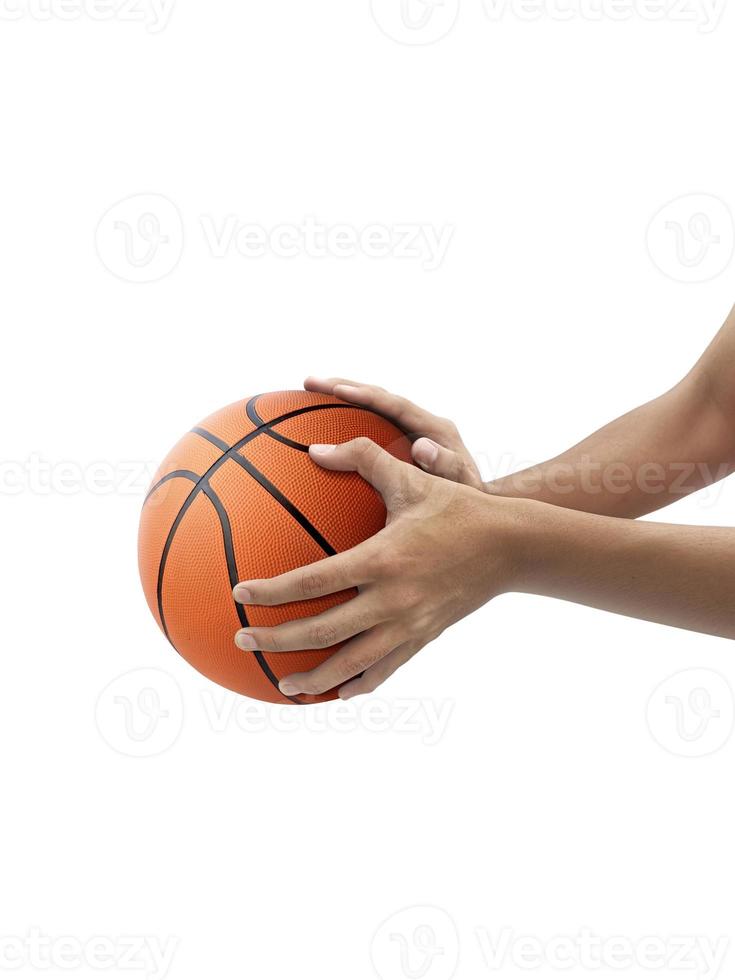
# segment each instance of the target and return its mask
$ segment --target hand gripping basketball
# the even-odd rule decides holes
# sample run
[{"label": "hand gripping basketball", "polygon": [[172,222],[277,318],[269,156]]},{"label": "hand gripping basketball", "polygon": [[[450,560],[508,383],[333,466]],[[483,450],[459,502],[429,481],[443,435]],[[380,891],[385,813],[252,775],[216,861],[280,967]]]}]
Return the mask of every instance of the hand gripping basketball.
[{"label": "hand gripping basketball", "polygon": [[236,403],[212,415],[185,435],[167,456],[156,475],[142,511],[139,536],[139,566],[144,591],[152,613],[166,637],[182,657],[210,679],[237,692],[268,701],[301,703],[335,697],[335,692],[321,692],[318,697],[288,697],[279,690],[278,681],[289,672],[313,670],[334,650],[304,647],[279,656],[258,649],[245,653],[232,643],[235,630],[249,626],[272,627],[295,618],[315,616],[357,594],[352,589],[330,596],[305,598],[282,608],[266,608],[233,601],[232,589],[241,579],[273,576],[348,550],[381,530],[387,513],[379,494],[355,473],[333,473],[319,467],[309,457],[309,444],[343,442],[360,437],[368,438],[402,460],[410,460],[410,443],[395,425],[370,410],[321,393],[297,391],[267,394]]}]

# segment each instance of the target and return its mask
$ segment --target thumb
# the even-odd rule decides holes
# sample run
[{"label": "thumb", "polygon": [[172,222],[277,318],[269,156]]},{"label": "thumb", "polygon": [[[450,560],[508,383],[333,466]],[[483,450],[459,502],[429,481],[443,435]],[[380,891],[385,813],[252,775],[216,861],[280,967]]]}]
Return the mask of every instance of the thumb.
[{"label": "thumb", "polygon": [[430,474],[458,483],[471,484],[471,477],[467,470],[467,464],[461,455],[440,445],[429,438],[421,437],[414,442],[412,448],[412,454],[415,461],[420,467]]},{"label": "thumb", "polygon": [[313,444],[309,448],[309,453],[312,460],[325,469],[358,473],[378,491],[387,503],[393,496],[397,485],[401,483],[401,477],[404,470],[411,471],[413,467],[395,458],[370,439],[361,437],[345,443],[334,445]]}]

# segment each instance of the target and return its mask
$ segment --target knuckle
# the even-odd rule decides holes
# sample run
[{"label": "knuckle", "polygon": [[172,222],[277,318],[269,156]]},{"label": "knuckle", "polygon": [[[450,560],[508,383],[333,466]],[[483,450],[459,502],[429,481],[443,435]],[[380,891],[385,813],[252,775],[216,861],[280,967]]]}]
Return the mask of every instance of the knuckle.
[{"label": "knuckle", "polygon": [[393,549],[384,547],[377,547],[371,551],[368,564],[373,576],[378,579],[386,577],[393,571],[395,560]]},{"label": "knuckle", "polygon": [[354,656],[350,656],[345,659],[343,664],[345,672],[349,678],[355,677],[363,672],[368,665],[364,657]]},{"label": "knuckle", "polygon": [[386,503],[389,511],[396,512],[405,509],[411,503],[412,499],[406,488],[398,487],[393,490],[388,496]]},{"label": "knuckle", "polygon": [[302,597],[308,598],[318,594],[325,586],[325,581],[324,577],[321,573],[312,571],[306,571],[301,574],[299,585],[299,592]]},{"label": "knuckle", "polygon": [[276,652],[280,651],[281,645],[278,632],[274,630],[263,630],[265,631],[260,631],[256,638],[260,648]]},{"label": "knuckle", "polygon": [[367,436],[361,436],[353,440],[353,447],[356,453],[360,455],[364,455],[368,453],[372,450],[374,444]]},{"label": "knuckle", "polygon": [[354,636],[368,630],[373,625],[375,617],[371,613],[366,611],[361,614],[354,617],[351,624],[349,635]]},{"label": "knuckle", "polygon": [[434,638],[439,627],[434,618],[431,614],[423,610],[416,612],[413,622],[413,632],[416,637],[425,637],[427,642]]},{"label": "knuckle", "polygon": [[309,638],[311,645],[315,648],[322,648],[334,645],[337,641],[337,634],[335,628],[329,624],[321,623],[315,623],[310,627],[309,634]]},{"label": "knuckle", "polygon": [[400,598],[401,607],[414,609],[420,605],[423,599],[423,594],[420,588],[413,586],[404,586],[401,591]]}]

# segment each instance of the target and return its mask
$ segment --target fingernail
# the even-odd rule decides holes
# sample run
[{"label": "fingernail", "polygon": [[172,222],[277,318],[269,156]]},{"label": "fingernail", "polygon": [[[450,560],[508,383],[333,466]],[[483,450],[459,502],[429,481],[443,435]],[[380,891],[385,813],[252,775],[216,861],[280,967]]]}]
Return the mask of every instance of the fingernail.
[{"label": "fingernail", "polygon": [[336,446],[332,444],[313,444],[309,447],[310,451],[318,455],[324,455],[333,451],[336,449]]},{"label": "fingernail", "polygon": [[251,651],[257,649],[256,641],[252,634],[240,632],[235,635],[235,643],[239,648],[247,651]]},{"label": "fingernail", "polygon": [[234,600],[242,604],[252,602],[252,597],[251,592],[246,587],[238,584],[233,591]]},{"label": "fingernail", "polygon": [[420,440],[421,444],[416,446],[416,452],[415,457],[417,462],[430,466],[435,462],[439,451],[439,446],[429,438],[424,437]]},{"label": "fingernail", "polygon": [[297,685],[292,682],[288,681],[280,681],[279,684],[279,688],[282,693],[287,696],[291,696],[299,693]]}]

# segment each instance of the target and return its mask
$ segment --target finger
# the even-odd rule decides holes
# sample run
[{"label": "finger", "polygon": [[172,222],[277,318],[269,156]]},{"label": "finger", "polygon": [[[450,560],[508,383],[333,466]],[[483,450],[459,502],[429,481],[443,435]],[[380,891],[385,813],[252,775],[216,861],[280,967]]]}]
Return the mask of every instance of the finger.
[{"label": "finger", "polygon": [[369,594],[362,594],[355,598],[330,609],[320,615],[287,622],[274,627],[248,627],[237,632],[235,636],[235,644],[243,650],[255,650],[279,652],[326,648],[349,639],[375,625],[380,620],[380,614]]},{"label": "finger", "polygon": [[358,695],[371,693],[420,650],[421,646],[412,642],[405,642],[364,672],[361,677],[357,677],[340,687],[338,692],[341,699],[346,700]]},{"label": "finger", "polygon": [[428,438],[421,438],[412,444],[412,456],[416,463],[428,473],[451,481],[477,487],[478,479],[462,455],[444,447]]},{"label": "finger", "polygon": [[389,626],[385,624],[369,630],[348,642],[345,646],[312,671],[292,674],[282,679],[278,684],[282,693],[288,696],[299,694],[321,694],[341,684],[366,670],[395,649],[398,640]]},{"label": "finger", "polygon": [[452,444],[458,440],[454,426],[448,420],[436,416],[405,398],[389,392],[379,387],[338,381],[332,388],[332,393],[344,400],[369,408],[392,420],[408,434],[414,436],[427,435],[434,438],[439,438],[445,445]]},{"label": "finger", "polygon": [[358,387],[363,387],[362,383],[348,379],[335,377],[325,379],[310,376],[305,379],[303,387],[307,390],[328,394],[334,394],[334,388],[337,384]]},{"label": "finger", "polygon": [[377,489],[389,507],[399,488],[404,493],[412,477],[419,475],[412,466],[395,458],[371,440],[361,437],[338,445],[325,445],[314,444],[309,447],[310,457],[324,469],[352,472],[356,472]]},{"label": "finger", "polygon": [[232,591],[236,603],[269,606],[329,595],[370,582],[371,561],[376,546],[369,539],[350,550],[321,560],[268,579],[247,580],[237,584]]}]

